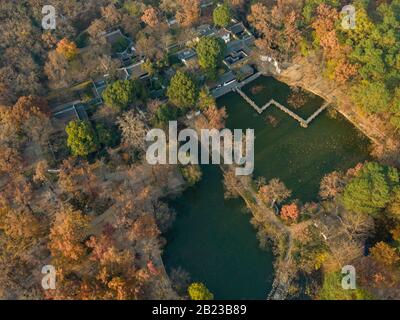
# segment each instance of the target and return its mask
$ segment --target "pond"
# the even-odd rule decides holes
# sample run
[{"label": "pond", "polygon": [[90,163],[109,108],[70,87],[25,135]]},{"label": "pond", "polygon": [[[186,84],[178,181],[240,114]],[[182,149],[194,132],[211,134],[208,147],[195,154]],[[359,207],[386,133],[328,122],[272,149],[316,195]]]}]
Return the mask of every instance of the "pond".
[{"label": "pond", "polygon": [[202,165],[203,179],[193,188],[188,189],[180,198],[172,203],[178,215],[172,230],[167,236],[167,246],[163,258],[168,270],[180,266],[190,273],[193,281],[204,282],[209,289],[214,293],[216,299],[265,299],[271,287],[273,275],[273,253],[259,249],[258,242],[254,230],[249,221],[250,215],[242,211],[244,204],[242,199],[224,200],[224,192],[222,182],[222,174],[218,166]]},{"label": "pond", "polygon": [[[216,299],[265,299],[271,287],[273,276],[273,252],[259,249],[255,231],[249,222],[250,215],[243,212],[244,203],[241,199],[225,200],[223,194],[222,175],[218,166],[202,166],[203,177],[199,184],[189,189],[178,199],[171,204],[177,210],[177,218],[172,229],[166,236],[168,242],[163,258],[168,270],[180,266],[190,273],[193,281],[203,282],[214,294]],[[255,128],[255,176],[263,176],[270,179],[278,176],[293,192],[293,197],[300,199],[304,202],[317,200],[320,180],[325,174],[336,170],[347,169],[369,158],[368,153],[368,141],[352,125],[339,115],[334,119],[325,111],[306,129],[301,127],[297,122],[275,107],[271,107],[259,115],[237,93],[229,93],[217,101],[219,106],[227,106],[228,115],[227,128]],[[261,106],[273,98],[286,106],[291,88],[270,77],[262,77],[242,89]],[[312,95],[307,104],[295,112],[305,117],[313,113],[324,101],[318,97]],[[252,95],[251,88],[257,85],[263,89]],[[265,119],[274,118],[273,124]]]},{"label": "pond", "polygon": [[[281,179],[293,192],[293,196],[304,201],[314,201],[318,199],[319,184],[324,175],[335,170],[343,170],[353,167],[358,163],[369,159],[369,140],[341,115],[337,112],[335,120],[325,111],[305,129],[296,121],[275,106],[271,106],[260,115],[249,105],[235,93],[230,93],[218,100],[219,106],[227,106],[228,118],[226,125],[229,128],[251,128],[255,130],[255,176],[264,176],[268,180],[276,177]],[[242,90],[255,100],[258,105],[262,106],[272,98],[288,107],[287,98],[291,89],[285,84],[278,81],[271,77],[260,77]],[[312,95],[306,105],[296,110],[291,109],[304,118],[307,118],[324,103],[322,99]],[[261,86],[265,88],[256,95],[251,95],[249,88],[253,86]],[[274,125],[267,120],[274,118]]]}]

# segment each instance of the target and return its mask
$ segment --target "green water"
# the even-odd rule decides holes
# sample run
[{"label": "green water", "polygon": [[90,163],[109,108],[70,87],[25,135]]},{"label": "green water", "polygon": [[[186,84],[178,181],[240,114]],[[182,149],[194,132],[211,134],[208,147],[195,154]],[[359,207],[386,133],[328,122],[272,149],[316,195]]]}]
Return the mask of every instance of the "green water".
[{"label": "green water", "polygon": [[273,272],[273,256],[271,252],[260,250],[254,229],[249,223],[250,215],[241,211],[244,204],[241,198],[227,201],[223,198],[222,174],[218,166],[207,165],[202,167],[203,173],[203,178],[197,186],[186,191],[183,196],[173,203],[178,215],[172,230],[167,236],[167,246],[163,258],[168,269],[180,266],[190,272],[193,281],[202,281],[214,294],[216,299],[265,299],[271,287]]},{"label": "green water", "polygon": [[[308,128],[302,128],[299,123],[277,108],[273,106],[264,111],[261,115],[257,113],[235,93],[231,93],[219,99],[218,104],[227,107],[228,117],[226,127],[231,128],[251,128],[255,130],[255,176],[263,176],[269,179],[276,177],[280,178],[293,192],[294,197],[306,201],[317,200],[320,181],[325,174],[337,170],[347,169],[369,158],[368,148],[369,144],[368,140],[343,117],[339,114],[333,120],[325,110]],[[262,84],[267,88],[257,96],[257,105],[263,105],[272,98],[287,106],[285,98],[290,90],[288,86],[270,77],[261,77],[248,86]],[[292,110],[299,114],[310,115],[324,103],[320,97],[312,97],[307,105],[298,110]],[[268,115],[276,118],[279,123],[274,128],[266,119]],[[276,99],[269,88],[275,88],[277,98]],[[247,94],[249,88],[244,88]]]},{"label": "green water", "polygon": [[[226,201],[223,197],[222,176],[218,166],[203,166],[203,179],[197,186],[188,190],[176,201],[172,204],[178,214],[176,222],[167,237],[168,244],[164,254],[164,260],[168,269],[180,266],[190,272],[193,281],[203,281],[215,295],[215,299],[264,299],[270,289],[273,276],[273,254],[259,249],[254,229],[249,223],[250,215],[242,213],[243,201],[239,199]],[[325,111],[307,129],[301,128],[297,122],[275,107],[268,109],[261,115],[257,114],[238,94],[232,93],[218,99],[219,106],[226,106],[229,116],[227,123],[228,128],[255,128],[255,176],[264,176],[268,179],[278,176],[293,192],[293,196],[304,201],[317,200],[319,183],[324,174],[340,169],[347,169],[368,158],[368,141],[360,135],[354,127],[340,116],[335,119],[330,118]],[[250,95],[250,86],[260,84],[266,87],[264,91],[254,96],[260,107],[272,98],[285,105],[290,89],[285,85],[271,78],[261,77],[243,90]],[[319,97],[313,97],[306,106],[296,112],[308,118],[323,102]],[[265,121],[267,115],[275,116],[279,124],[275,127]]]},{"label": "green water", "polygon": [[[265,77],[261,76],[241,89],[247,95],[260,107],[264,106],[268,102],[273,99],[286,107],[290,109],[301,117],[306,120],[309,117],[324,103],[323,99],[311,93],[310,92],[309,98],[305,106],[300,108],[294,109],[286,102],[291,93],[290,87],[283,83],[278,81],[271,77]],[[220,99],[219,104],[224,106],[225,101],[235,100],[231,96],[236,94],[231,94]],[[253,94],[251,89],[257,87],[261,87],[264,89]],[[264,117],[269,113],[264,113],[259,117]]]}]

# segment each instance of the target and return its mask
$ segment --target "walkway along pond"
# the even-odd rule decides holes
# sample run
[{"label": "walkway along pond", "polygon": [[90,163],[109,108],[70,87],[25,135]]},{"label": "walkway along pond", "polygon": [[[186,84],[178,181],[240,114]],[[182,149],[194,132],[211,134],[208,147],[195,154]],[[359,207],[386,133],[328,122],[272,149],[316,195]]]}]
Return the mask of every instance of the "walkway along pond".
[{"label": "walkway along pond", "polygon": [[[240,199],[226,201],[223,197],[222,174],[218,166],[202,166],[203,177],[199,184],[188,190],[178,199],[171,204],[177,210],[177,219],[167,238],[168,242],[163,258],[168,270],[180,266],[190,273],[193,281],[203,281],[215,295],[215,299],[264,299],[269,295],[274,277],[273,266],[274,257],[271,252],[259,249],[255,231],[249,222],[251,214],[243,213],[244,201]],[[277,108],[268,108],[261,115],[247,104],[237,93],[232,92],[217,100],[219,106],[226,106],[228,114],[227,127],[242,129],[251,128],[255,129],[255,177],[262,176],[270,179],[278,176],[293,192],[293,197],[300,199],[304,202],[317,200],[320,181],[325,174],[337,170],[347,169],[369,158],[368,153],[368,140],[339,114],[336,119],[331,118],[323,109],[306,130],[299,126],[298,122]],[[264,105],[272,99],[287,107],[287,99],[290,94],[290,87],[270,77],[262,77],[240,89],[259,105]],[[306,120],[324,105],[324,101],[314,95],[306,105],[295,112]],[[254,86],[262,86],[263,90],[253,95],[250,90]],[[275,126],[265,120],[272,116],[276,121]]]},{"label": "walkway along pond", "polygon": [[261,108],[249,97],[238,87],[233,91],[236,92],[260,114],[265,110],[271,106],[275,106],[280,109],[294,119],[299,122],[301,126],[306,128],[314,119],[326,109],[327,109],[330,103],[326,102],[307,119],[304,119],[289,109],[273,99],[268,102]]}]

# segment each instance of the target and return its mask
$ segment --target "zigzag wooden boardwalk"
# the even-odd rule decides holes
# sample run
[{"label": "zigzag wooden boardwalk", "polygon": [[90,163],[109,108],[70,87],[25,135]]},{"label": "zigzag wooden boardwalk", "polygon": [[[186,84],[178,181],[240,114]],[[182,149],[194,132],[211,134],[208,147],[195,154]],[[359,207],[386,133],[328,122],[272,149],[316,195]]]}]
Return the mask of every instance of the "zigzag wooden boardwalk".
[{"label": "zigzag wooden boardwalk", "polygon": [[317,111],[306,120],[307,125],[308,125],[321,113],[326,109],[327,109],[330,104],[331,103],[327,102],[321,106]]},{"label": "zigzag wooden boardwalk", "polygon": [[242,98],[260,114],[265,110],[272,105],[274,105],[281,110],[287,114],[298,122],[299,122],[302,127],[307,128],[310,123],[328,107],[330,103],[328,101],[324,104],[307,119],[304,119],[289,109],[273,99],[272,99],[261,108],[249,97],[238,87],[235,90]]},{"label": "zigzag wooden boardwalk", "polygon": [[242,91],[238,88],[236,88],[235,91],[241,95],[247,103],[249,103],[257,112],[261,114],[263,110],[257,106],[257,104],[251,99]]},{"label": "zigzag wooden boardwalk", "polygon": [[272,99],[273,100],[273,104],[287,114],[300,123],[301,126],[306,127],[307,127],[307,122],[301,117],[296,114],[292,111],[287,108],[278,102]]}]

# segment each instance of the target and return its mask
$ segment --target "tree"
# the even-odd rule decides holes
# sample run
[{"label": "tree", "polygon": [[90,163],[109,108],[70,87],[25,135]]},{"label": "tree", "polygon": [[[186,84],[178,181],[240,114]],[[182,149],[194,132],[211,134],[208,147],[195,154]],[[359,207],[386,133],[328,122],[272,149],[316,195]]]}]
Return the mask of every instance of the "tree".
[{"label": "tree", "polygon": [[167,95],[172,103],[178,107],[182,108],[195,106],[198,95],[198,90],[196,85],[190,76],[178,70],[172,78],[169,86],[167,90]]},{"label": "tree", "polygon": [[375,246],[370,249],[370,254],[373,259],[377,262],[382,264],[386,266],[393,266],[397,264],[400,260],[400,257],[395,248],[393,248],[386,243],[381,241],[381,242],[376,243]]},{"label": "tree", "polygon": [[335,171],[331,173],[324,176],[320,184],[320,191],[319,195],[320,195],[322,199],[331,199],[342,193],[345,187],[346,183],[344,175],[339,172]]},{"label": "tree", "polygon": [[343,209],[340,213],[340,221],[343,227],[343,229],[348,235],[350,239],[362,240],[362,241],[366,239],[370,236],[371,232],[374,228],[374,220],[371,216],[361,213],[351,212]]},{"label": "tree", "polygon": [[219,130],[224,128],[225,126],[225,121],[227,118],[226,107],[218,108],[215,106],[211,106],[204,110],[204,114],[208,121],[208,125],[206,126],[210,129],[215,129]]},{"label": "tree", "polygon": [[125,11],[127,11],[130,16],[134,17],[138,17],[143,13],[145,9],[145,5],[143,2],[134,0],[126,0],[128,1],[124,1],[124,3],[123,7]]},{"label": "tree", "polygon": [[118,80],[107,87],[103,93],[103,98],[106,104],[114,108],[119,111],[125,109],[136,100],[142,100],[146,98],[146,94],[144,89],[140,82],[135,80]]},{"label": "tree", "polygon": [[259,37],[256,39],[255,44],[261,49],[263,54],[270,55],[274,56],[275,58],[279,58],[280,54],[278,49],[280,44],[280,34],[279,32],[272,23],[272,20],[270,10],[264,4],[260,3],[256,3],[251,6],[250,14],[247,18],[248,20],[259,33]]},{"label": "tree", "polygon": [[199,93],[199,100],[198,105],[201,110],[205,110],[212,106],[216,106],[216,101],[214,97],[212,96],[207,87],[203,88],[202,88]]},{"label": "tree", "polygon": [[223,181],[224,189],[224,195],[225,199],[237,198],[241,195],[240,194],[238,190],[239,189],[240,181],[237,175],[236,177],[235,170],[232,168],[229,169],[224,171],[224,177]]},{"label": "tree", "polygon": [[259,195],[262,200],[266,202],[271,204],[271,207],[275,205],[275,203],[280,203],[282,202],[291,196],[291,192],[285,185],[285,184],[278,179],[274,178],[275,179],[270,180],[268,184],[264,186],[261,186],[258,192]]},{"label": "tree", "polygon": [[302,9],[302,14],[304,17],[308,25],[310,23],[313,17],[315,17],[316,11],[316,10],[321,3],[324,3],[330,6],[335,7],[339,6],[340,2],[337,0],[306,0]]},{"label": "tree", "polygon": [[357,176],[348,183],[344,191],[343,198],[343,202],[346,208],[353,211],[366,214],[375,215],[389,203],[391,188],[396,181],[398,182],[398,174],[396,169],[383,166],[377,163],[370,162],[363,167]]},{"label": "tree", "polygon": [[50,114],[50,110],[45,99],[34,96],[21,96],[12,108],[0,108],[0,141],[7,144],[6,148],[12,145],[16,146],[25,140],[20,138],[26,138],[32,141],[32,140],[42,145],[46,144],[48,136],[51,130],[51,126],[49,118]]},{"label": "tree", "polygon": [[133,148],[139,150],[143,151],[145,149],[145,145],[146,127],[142,120],[132,110],[125,113],[117,120],[117,124],[118,124],[122,133],[122,141],[125,145]]},{"label": "tree", "polygon": [[160,233],[155,220],[153,216],[150,214],[145,214],[140,216],[139,216],[132,225],[128,236],[131,240],[148,239],[156,238]]},{"label": "tree", "polygon": [[48,162],[45,160],[41,160],[36,164],[35,173],[32,180],[35,182],[43,183],[47,183],[50,189],[54,194],[54,188],[48,173],[49,167]]},{"label": "tree", "polygon": [[4,207],[6,208],[0,208],[0,228],[7,236],[12,238],[16,240],[26,240],[30,239],[31,241],[38,238],[40,236],[41,228],[40,222],[38,220],[32,213],[26,210],[14,210],[10,208]]},{"label": "tree", "polygon": [[236,10],[243,11],[245,10],[246,2],[246,0],[228,0],[229,3],[231,7],[232,7]]},{"label": "tree", "polygon": [[199,165],[191,164],[193,165],[188,165],[181,167],[181,171],[183,176],[187,182],[189,186],[193,186],[198,182],[200,181],[202,177],[202,173],[201,169]]},{"label": "tree", "polygon": [[73,60],[77,55],[78,54],[78,50],[76,44],[72,41],[69,40],[65,38],[63,38],[57,45],[56,52],[61,55],[63,56],[69,61]]},{"label": "tree", "polygon": [[49,248],[53,257],[62,261],[70,261],[77,262],[83,257],[86,252],[86,249],[82,242],[89,225],[90,220],[89,217],[85,216],[79,211],[74,211],[71,207],[66,207],[57,213],[53,226],[51,227],[49,239]]},{"label": "tree", "polygon": [[93,169],[94,164],[93,166],[89,165],[86,161],[79,161],[79,159],[69,158],[64,160],[60,168],[58,180],[58,184],[62,192],[66,192],[72,194],[76,199],[83,194],[88,195],[90,200],[95,201],[97,197],[100,192],[102,186],[100,182]]},{"label": "tree", "polygon": [[315,35],[320,45],[323,49],[324,53],[327,57],[332,58],[337,57],[340,51],[340,44],[336,33],[335,26],[336,22],[339,18],[339,14],[337,10],[333,8],[326,4],[323,3],[318,6],[317,11],[317,16],[312,25],[315,30]]},{"label": "tree", "polygon": [[347,59],[343,57],[339,59],[338,59],[335,66],[335,72],[334,77],[337,82],[341,84],[342,84],[346,83],[349,79],[357,75],[358,67],[357,65],[349,63],[349,62],[345,60]]},{"label": "tree", "polygon": [[398,224],[395,228],[391,230],[392,237],[394,241],[400,242],[400,224]]},{"label": "tree", "polygon": [[154,61],[162,60],[165,56],[165,43],[158,32],[154,32],[154,29],[149,30],[145,28],[137,34],[136,39],[136,48],[139,53]]},{"label": "tree", "polygon": [[192,300],[213,300],[214,298],[213,294],[211,293],[203,283],[196,282],[194,283],[193,283],[189,286],[188,291],[189,295]]},{"label": "tree", "polygon": [[181,296],[186,295],[188,286],[189,286],[190,282],[190,274],[186,271],[180,267],[171,270],[170,275],[170,279],[173,286],[173,287],[178,294],[183,295]]},{"label": "tree", "polygon": [[47,117],[49,117],[51,113],[50,109],[46,100],[42,98],[30,95],[31,96],[24,96],[20,97],[13,107],[12,110],[12,115],[16,123],[19,125],[28,120],[32,114],[36,114],[38,113],[42,114]]},{"label": "tree", "polygon": [[388,206],[388,211],[390,214],[392,216],[398,220],[400,221],[400,187],[395,187],[393,191],[392,196],[390,202]]},{"label": "tree", "polygon": [[69,86],[71,81],[67,74],[67,71],[69,64],[67,60],[64,55],[60,55],[55,50],[49,52],[47,60],[45,64],[44,69],[46,75],[49,80],[49,88],[60,88],[64,87]]},{"label": "tree", "polygon": [[229,6],[227,4],[223,4],[216,7],[213,12],[213,18],[214,24],[218,26],[225,27],[231,22],[231,14]]},{"label": "tree", "polygon": [[391,115],[390,122],[393,126],[394,126],[396,131],[400,130],[400,114],[396,114],[392,116]]},{"label": "tree", "polygon": [[[350,59],[359,66],[358,71],[359,81],[355,84],[352,96],[354,103],[365,111],[371,113],[389,112],[391,105],[395,100],[397,84],[400,74],[400,70],[398,67],[398,59],[393,57],[399,56],[400,50],[400,38],[398,32],[393,34],[393,26],[398,26],[400,19],[396,13],[398,4],[386,2],[371,14],[370,9],[366,6],[358,4],[356,7],[357,11],[357,28],[351,30],[341,31],[347,43],[351,46],[352,50],[349,55]],[[397,120],[394,116],[392,123],[397,126]],[[397,113],[396,109],[391,111]]]},{"label": "tree", "polygon": [[196,47],[196,50],[198,57],[199,64],[212,78],[216,78],[216,73],[217,67],[221,64],[226,47],[225,43],[220,39],[213,36],[205,36],[207,37],[202,37]]},{"label": "tree", "polygon": [[176,18],[178,22],[182,27],[186,28],[191,26],[198,22],[201,13],[200,4],[200,0],[178,0],[178,10],[176,13]]},{"label": "tree", "polygon": [[154,126],[163,127],[161,126],[167,125],[169,121],[173,121],[177,120],[180,114],[180,109],[176,108],[176,107],[164,104],[163,104],[156,110],[152,119],[152,122]]},{"label": "tree", "polygon": [[12,207],[17,206],[17,207],[22,206],[26,209],[33,214],[34,213],[33,206],[34,205],[32,201],[34,197],[33,186],[32,184],[24,174],[20,173],[14,175],[5,186],[0,194],[0,204]]},{"label": "tree", "polygon": [[372,82],[368,80],[363,80],[353,87],[352,93],[351,97],[355,104],[361,107],[366,111],[370,113],[374,113],[387,111],[389,104],[390,106],[391,99],[390,95],[383,82]]},{"label": "tree", "polygon": [[296,51],[295,50],[300,42],[301,40],[301,33],[298,28],[297,25],[298,18],[299,18],[297,13],[293,10],[285,17],[284,22],[284,30],[285,44],[285,48],[287,56],[288,56]]},{"label": "tree", "polygon": [[122,18],[122,15],[120,11],[116,8],[114,4],[111,4],[104,7],[101,7],[101,12],[102,16],[108,24],[110,26],[114,26],[119,24]]},{"label": "tree", "polygon": [[315,39],[319,44],[322,47],[324,55],[327,60],[328,72],[328,76],[340,83],[344,83],[357,74],[357,66],[348,61],[348,57],[351,50],[349,46],[341,44],[336,30],[336,24],[340,17],[338,11],[327,4],[321,3],[317,8],[317,16],[312,25],[315,30]]},{"label": "tree", "polygon": [[67,144],[71,150],[72,154],[76,156],[86,156],[93,152],[94,152],[98,149],[97,140],[95,134],[89,122],[85,121],[80,121],[74,120],[69,123],[66,128],[66,132],[68,136],[67,140]]},{"label": "tree", "polygon": [[97,123],[95,127],[95,129],[98,145],[99,145],[104,148],[108,147],[112,147],[117,145],[119,140],[119,135],[117,131],[114,126],[108,125],[105,123]]},{"label": "tree", "polygon": [[146,9],[145,9],[141,18],[142,21],[148,25],[153,28],[160,24],[159,15],[158,10],[155,8],[151,6]]},{"label": "tree", "polygon": [[105,21],[101,19],[95,19],[97,20],[93,20],[87,30],[89,34],[92,39],[100,40],[101,38],[101,34],[104,34],[104,31],[105,33],[107,29],[107,25]]},{"label": "tree", "polygon": [[147,72],[150,77],[154,75],[156,71],[155,68],[154,64],[152,63],[150,59],[146,59],[144,63],[142,65],[142,70],[146,72]]},{"label": "tree", "polygon": [[49,137],[52,131],[52,125],[50,120],[48,116],[44,115],[43,113],[35,112],[30,117],[24,124],[23,128],[23,132],[25,136],[30,140],[47,149],[48,145]]},{"label": "tree", "polygon": [[18,172],[23,169],[23,161],[21,156],[17,149],[15,148],[5,146],[1,146],[0,151],[0,173],[12,175],[13,173]]},{"label": "tree", "polygon": [[281,218],[284,220],[294,222],[292,221],[296,221],[299,215],[299,211],[298,206],[294,203],[291,204],[282,206],[280,214]]}]

